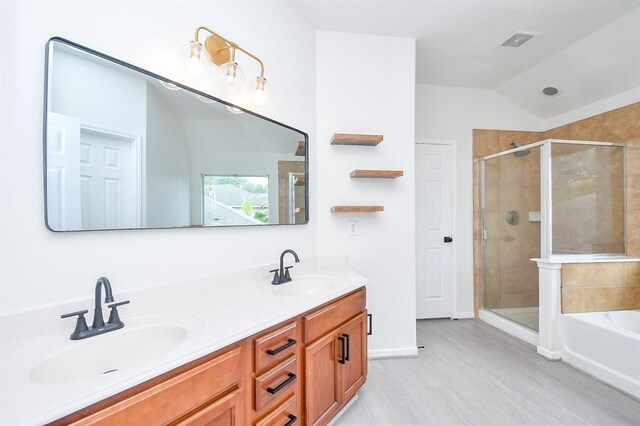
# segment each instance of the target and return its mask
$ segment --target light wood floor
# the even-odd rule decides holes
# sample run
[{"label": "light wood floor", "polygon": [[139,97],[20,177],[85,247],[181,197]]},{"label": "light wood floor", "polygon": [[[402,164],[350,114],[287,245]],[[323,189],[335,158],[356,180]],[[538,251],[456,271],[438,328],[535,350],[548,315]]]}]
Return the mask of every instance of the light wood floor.
[{"label": "light wood floor", "polygon": [[537,355],[533,347],[477,320],[418,320],[418,345],[425,345],[418,358],[375,360],[369,361],[369,374],[367,382],[359,393],[360,398],[334,423],[339,426],[356,425],[455,425],[459,424],[492,425],[587,424],[602,425],[640,425],[640,402],[561,362],[550,362]]}]

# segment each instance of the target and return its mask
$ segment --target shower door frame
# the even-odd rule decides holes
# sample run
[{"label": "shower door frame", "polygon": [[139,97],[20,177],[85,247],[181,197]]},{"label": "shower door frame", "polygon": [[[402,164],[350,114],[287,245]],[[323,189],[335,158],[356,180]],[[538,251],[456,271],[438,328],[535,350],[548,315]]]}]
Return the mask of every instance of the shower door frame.
[{"label": "shower door frame", "polygon": [[[541,237],[540,258],[551,260],[558,257],[580,260],[606,257],[625,256],[627,247],[626,186],[626,145],[614,142],[570,140],[554,139],[548,139],[525,145],[480,158],[481,189],[480,193],[481,199],[481,252],[482,274],[482,309],[484,309],[486,297],[486,239],[487,235],[486,220],[486,161],[529,149],[540,147],[540,187]],[[553,237],[552,228],[552,144],[560,144],[611,147],[619,147],[623,149],[622,159],[623,165],[623,180],[624,220],[623,225],[625,254],[602,253],[586,254],[573,254],[553,255],[552,246]]]}]

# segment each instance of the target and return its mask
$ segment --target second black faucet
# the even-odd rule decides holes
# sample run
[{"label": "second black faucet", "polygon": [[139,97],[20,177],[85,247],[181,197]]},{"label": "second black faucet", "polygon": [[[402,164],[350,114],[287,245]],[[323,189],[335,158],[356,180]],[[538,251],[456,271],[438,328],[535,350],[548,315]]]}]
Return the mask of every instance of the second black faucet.
[{"label": "second black faucet", "polygon": [[268,272],[274,273],[274,276],[272,282],[273,285],[277,285],[292,281],[289,271],[293,266],[284,267],[284,258],[287,253],[291,253],[294,257],[296,263],[299,263],[299,258],[295,251],[288,249],[282,252],[280,256],[280,265],[279,269],[275,269]]}]

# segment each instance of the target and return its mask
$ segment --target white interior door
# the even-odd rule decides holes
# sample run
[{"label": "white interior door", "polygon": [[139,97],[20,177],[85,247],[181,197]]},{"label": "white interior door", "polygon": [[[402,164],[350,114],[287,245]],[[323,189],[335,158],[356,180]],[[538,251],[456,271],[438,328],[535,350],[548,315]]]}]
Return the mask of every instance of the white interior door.
[{"label": "white interior door", "polygon": [[57,231],[80,229],[81,220],[80,209],[80,183],[79,179],[80,173],[80,122],[78,118],[55,113],[47,112],[47,186],[46,190],[47,198],[47,222],[50,228]]},{"label": "white interior door", "polygon": [[132,141],[104,132],[96,132],[84,129],[81,133],[80,154],[80,181],[82,229],[97,229],[132,228],[136,222],[137,207],[134,200],[135,188],[134,157],[134,145]]},{"label": "white interior door", "polygon": [[453,146],[449,144],[416,144],[416,202],[417,234],[416,238],[417,252],[416,290],[417,294],[417,319],[452,317],[452,288],[453,264],[452,260],[453,230],[453,181],[454,159],[452,154]]}]

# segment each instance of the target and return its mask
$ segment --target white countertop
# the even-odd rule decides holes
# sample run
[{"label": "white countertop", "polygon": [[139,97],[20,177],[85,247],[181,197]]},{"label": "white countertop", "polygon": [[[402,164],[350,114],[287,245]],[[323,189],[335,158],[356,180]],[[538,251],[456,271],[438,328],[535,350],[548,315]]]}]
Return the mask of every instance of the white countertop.
[{"label": "white countertop", "polygon": [[[307,295],[285,297],[278,295],[279,288],[270,284],[271,279],[264,273],[275,265],[255,267],[242,271],[132,292],[118,292],[117,283],[111,283],[116,301],[131,300],[130,304],[119,307],[120,315],[126,328],[80,341],[72,341],[68,338],[75,325],[75,319],[60,319],[60,314],[81,309],[89,309],[88,324],[92,321],[93,298],[68,304],[0,317],[0,424],[40,424],[52,421],[252,335],[368,284],[368,280],[348,268],[346,257],[326,256],[304,259],[290,272],[294,281],[285,285],[295,285],[296,279],[311,276],[329,280],[331,285]],[[103,344],[109,339],[117,343],[118,333],[151,324],[177,324],[188,329],[188,333],[179,345],[137,366],[122,368],[112,373],[84,379],[72,379],[58,383],[42,383],[33,379],[33,368],[41,362],[61,351],[98,343]],[[93,295],[93,286],[88,286],[87,292]],[[106,306],[103,310],[106,320],[108,316]]]}]

